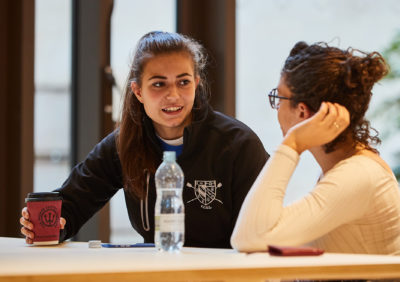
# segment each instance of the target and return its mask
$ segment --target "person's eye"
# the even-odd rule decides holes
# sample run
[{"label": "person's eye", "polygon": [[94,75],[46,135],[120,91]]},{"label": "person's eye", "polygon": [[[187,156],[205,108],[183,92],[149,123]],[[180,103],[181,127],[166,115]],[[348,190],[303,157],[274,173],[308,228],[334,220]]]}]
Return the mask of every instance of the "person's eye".
[{"label": "person's eye", "polygon": [[165,84],[164,82],[158,81],[159,82],[155,82],[151,85],[157,88],[163,87]]},{"label": "person's eye", "polygon": [[186,79],[179,81],[179,83],[180,86],[185,86],[191,83],[191,81],[187,79]]}]

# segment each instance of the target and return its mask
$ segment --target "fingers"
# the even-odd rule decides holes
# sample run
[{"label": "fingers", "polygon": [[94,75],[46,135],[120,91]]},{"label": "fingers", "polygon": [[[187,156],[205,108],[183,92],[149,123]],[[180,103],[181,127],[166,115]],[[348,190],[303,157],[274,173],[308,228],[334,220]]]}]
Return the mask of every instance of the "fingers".
[{"label": "fingers", "polygon": [[315,115],[312,118],[320,122],[324,120],[329,111],[328,103],[326,102],[322,102],[319,109]]},{"label": "fingers", "polygon": [[[21,228],[21,233],[25,236],[27,244],[31,244],[33,243],[34,233],[33,234],[32,229],[25,227],[29,225],[27,223],[26,225],[26,220],[21,217],[20,222],[23,226]],[[33,226],[30,222],[30,226],[32,226],[33,228]]]},{"label": "fingers", "polygon": [[338,127],[340,127],[338,123],[336,122],[338,118],[338,111],[336,105],[331,103],[328,103],[329,110],[327,115],[325,117],[324,121],[329,128],[338,129]]},{"label": "fingers", "polygon": [[66,220],[62,217],[60,217],[60,229],[64,229],[66,222]]},{"label": "fingers", "polygon": [[33,243],[34,233],[28,229],[24,227],[21,227],[21,233],[25,236],[26,242],[26,243],[31,244]]},{"label": "fingers", "polygon": [[348,110],[345,107],[338,104],[335,104],[337,108],[338,113],[338,117],[337,122],[342,128],[343,126],[343,131],[350,123],[350,114]]},{"label": "fingers", "polygon": [[31,244],[33,243],[34,233],[32,232],[33,228],[33,224],[29,221],[29,213],[26,207],[24,207],[21,212],[22,216],[20,219],[20,224],[22,225],[21,229],[21,233],[26,237],[26,243]]},{"label": "fingers", "polygon": [[28,220],[29,218],[29,213],[27,207],[24,207],[22,210],[21,214],[22,216],[23,217]]},{"label": "fingers", "polygon": [[33,244],[33,240],[29,238],[26,237],[26,243],[29,244]]},{"label": "fingers", "polygon": [[27,207],[24,207],[21,212],[22,216],[20,219],[20,224],[24,227],[29,230],[33,230],[33,226],[32,222],[29,221],[29,213],[27,209]]},{"label": "fingers", "polygon": [[332,105],[336,108],[335,109],[336,113],[335,113],[332,124],[332,129],[339,132],[339,133],[344,131],[348,126],[350,122],[350,115],[347,109],[343,106],[339,104],[336,103]]},{"label": "fingers", "polygon": [[320,109],[317,114],[318,114],[318,118],[322,125],[329,129],[334,131],[341,132],[349,125],[350,121],[350,115],[347,109],[343,106],[337,103],[323,102],[321,105]]},{"label": "fingers", "polygon": [[30,230],[33,230],[33,226],[32,222],[31,222],[23,217],[21,217],[20,220],[20,224],[24,227]]}]

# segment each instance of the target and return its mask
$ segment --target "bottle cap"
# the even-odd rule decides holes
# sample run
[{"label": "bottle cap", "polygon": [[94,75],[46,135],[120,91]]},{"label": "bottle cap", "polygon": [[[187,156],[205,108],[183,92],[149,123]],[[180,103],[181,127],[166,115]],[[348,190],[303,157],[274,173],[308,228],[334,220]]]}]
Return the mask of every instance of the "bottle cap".
[{"label": "bottle cap", "polygon": [[103,247],[101,245],[101,241],[99,240],[90,240],[88,243],[88,247],[91,248],[99,248]]},{"label": "bottle cap", "polygon": [[175,161],[176,159],[176,152],[174,151],[164,151],[163,156],[163,160],[166,161]]}]

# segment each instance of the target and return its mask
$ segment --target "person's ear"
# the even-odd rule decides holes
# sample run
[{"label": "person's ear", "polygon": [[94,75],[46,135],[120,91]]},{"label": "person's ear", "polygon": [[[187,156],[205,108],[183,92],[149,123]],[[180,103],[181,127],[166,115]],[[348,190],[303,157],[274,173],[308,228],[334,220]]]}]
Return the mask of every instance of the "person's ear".
[{"label": "person's ear", "polygon": [[195,79],[195,89],[197,89],[198,84],[199,86],[200,80],[200,76],[196,76]]},{"label": "person's ear", "polygon": [[141,89],[137,82],[133,81],[132,81],[130,85],[132,91],[138,100],[142,103],[143,103],[143,98],[141,93]]},{"label": "person's ear", "polygon": [[302,119],[307,119],[311,117],[314,114],[306,104],[302,102],[300,102],[297,106],[299,117]]}]

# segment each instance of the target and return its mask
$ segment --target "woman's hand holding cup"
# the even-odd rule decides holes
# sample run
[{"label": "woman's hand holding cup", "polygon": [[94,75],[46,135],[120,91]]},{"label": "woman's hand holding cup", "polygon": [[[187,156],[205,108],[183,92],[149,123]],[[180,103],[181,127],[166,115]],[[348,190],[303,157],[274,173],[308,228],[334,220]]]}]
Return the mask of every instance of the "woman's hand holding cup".
[{"label": "woman's hand holding cup", "polygon": [[[29,213],[27,207],[23,207],[21,214],[20,223],[22,225],[21,229],[21,233],[25,236],[26,242],[28,244],[33,244],[34,234],[33,229],[34,231],[34,227],[32,223],[29,219]],[[62,217],[60,217],[60,229],[64,229],[66,222],[66,220]]]}]

